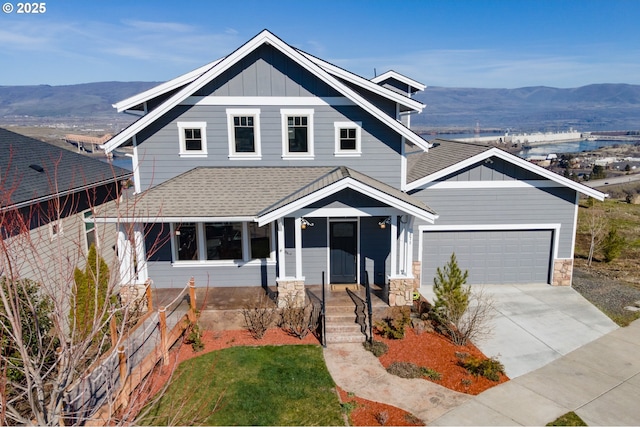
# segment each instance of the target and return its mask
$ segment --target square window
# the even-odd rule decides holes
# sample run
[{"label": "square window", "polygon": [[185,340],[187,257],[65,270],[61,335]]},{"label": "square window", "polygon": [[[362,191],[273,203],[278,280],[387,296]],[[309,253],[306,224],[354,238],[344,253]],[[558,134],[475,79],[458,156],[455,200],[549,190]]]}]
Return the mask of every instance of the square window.
[{"label": "square window", "polygon": [[185,151],[202,151],[202,142],[201,129],[192,129],[186,128],[188,129],[184,129],[185,137]]},{"label": "square window", "polygon": [[243,254],[242,241],[243,243],[242,232],[243,226],[241,222],[236,223],[228,222],[222,223],[205,223],[205,230],[206,247],[207,255],[207,260],[239,260],[243,259]]},{"label": "square window", "polygon": [[361,122],[334,122],[335,132],[335,155],[344,157],[355,156],[360,156],[361,152]]},{"label": "square window", "polygon": [[206,132],[206,122],[178,122],[179,140],[180,146],[179,155],[185,157],[202,157],[207,155]]}]

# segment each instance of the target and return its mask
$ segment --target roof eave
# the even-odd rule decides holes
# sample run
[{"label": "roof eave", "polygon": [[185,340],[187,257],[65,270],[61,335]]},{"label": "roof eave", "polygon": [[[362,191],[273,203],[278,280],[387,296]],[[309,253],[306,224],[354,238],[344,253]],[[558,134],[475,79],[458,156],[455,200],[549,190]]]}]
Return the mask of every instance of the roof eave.
[{"label": "roof eave", "polygon": [[606,198],[606,194],[580,183],[568,179],[564,177],[507,152],[494,147],[488,150],[471,157],[463,161],[407,184],[407,191],[416,189],[445,176],[484,160],[490,157],[495,156],[512,163],[543,177],[575,190],[583,194],[601,201]]}]

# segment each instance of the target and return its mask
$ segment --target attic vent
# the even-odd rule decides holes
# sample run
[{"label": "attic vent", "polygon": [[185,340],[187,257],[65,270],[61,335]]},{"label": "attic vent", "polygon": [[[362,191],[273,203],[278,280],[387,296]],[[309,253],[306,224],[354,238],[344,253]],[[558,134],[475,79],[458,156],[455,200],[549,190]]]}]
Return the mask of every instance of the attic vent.
[{"label": "attic vent", "polygon": [[44,168],[41,166],[37,164],[32,164],[28,166],[34,170],[41,173],[44,172]]}]

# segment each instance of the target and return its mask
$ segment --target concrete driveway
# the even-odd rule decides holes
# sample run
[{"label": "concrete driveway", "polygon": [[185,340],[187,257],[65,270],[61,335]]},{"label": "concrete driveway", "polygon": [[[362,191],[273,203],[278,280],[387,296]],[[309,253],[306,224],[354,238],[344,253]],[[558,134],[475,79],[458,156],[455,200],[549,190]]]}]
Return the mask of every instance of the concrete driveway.
[{"label": "concrete driveway", "polygon": [[[474,342],[486,356],[496,356],[505,366],[506,374],[512,379],[537,369],[618,328],[616,324],[573,289],[569,287],[557,287],[541,284],[530,285],[496,285],[474,286],[474,290],[482,288],[484,293],[491,296],[495,309],[495,314],[491,320],[492,334],[482,341]],[[423,287],[420,291],[429,301],[433,301],[432,287]]]}]

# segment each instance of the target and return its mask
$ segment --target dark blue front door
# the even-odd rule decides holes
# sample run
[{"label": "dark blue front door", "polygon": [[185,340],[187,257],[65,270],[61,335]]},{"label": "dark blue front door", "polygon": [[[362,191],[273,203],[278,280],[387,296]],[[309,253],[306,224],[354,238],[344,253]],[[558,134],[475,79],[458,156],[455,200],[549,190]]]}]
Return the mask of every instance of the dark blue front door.
[{"label": "dark blue front door", "polygon": [[343,222],[330,222],[330,283],[334,284],[347,283],[356,283],[357,279],[357,269],[356,265],[357,247],[357,223],[353,221]]}]

